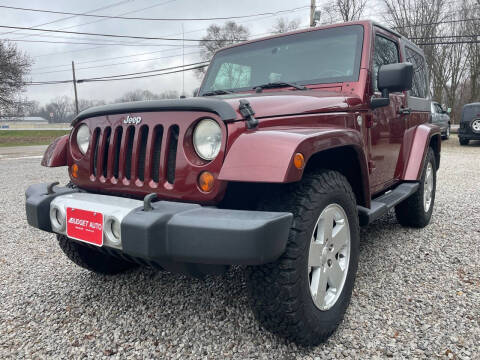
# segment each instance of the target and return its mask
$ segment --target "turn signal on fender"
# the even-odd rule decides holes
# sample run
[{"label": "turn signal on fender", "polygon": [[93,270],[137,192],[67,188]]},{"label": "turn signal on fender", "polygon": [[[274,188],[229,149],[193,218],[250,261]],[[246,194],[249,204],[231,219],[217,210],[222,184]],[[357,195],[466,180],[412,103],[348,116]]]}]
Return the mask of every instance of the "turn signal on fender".
[{"label": "turn signal on fender", "polygon": [[206,171],[205,171],[200,174],[200,175],[198,179],[198,184],[200,189],[204,192],[209,192],[213,189],[214,183],[214,177],[210,172]]},{"label": "turn signal on fender", "polygon": [[72,177],[77,178],[78,176],[78,171],[79,169],[77,164],[73,164],[71,167],[71,173]]},{"label": "turn signal on fender", "polygon": [[295,167],[298,169],[302,169],[303,168],[305,164],[305,160],[303,154],[300,153],[296,153],[294,156],[293,162]]}]

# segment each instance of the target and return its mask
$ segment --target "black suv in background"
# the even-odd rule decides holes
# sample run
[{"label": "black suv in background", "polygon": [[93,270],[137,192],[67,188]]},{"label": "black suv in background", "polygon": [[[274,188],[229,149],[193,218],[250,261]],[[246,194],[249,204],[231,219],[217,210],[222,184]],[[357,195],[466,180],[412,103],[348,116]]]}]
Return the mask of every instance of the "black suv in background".
[{"label": "black suv in background", "polygon": [[462,113],[461,121],[459,129],[459,139],[460,145],[468,145],[470,140],[480,140],[480,102],[476,102],[478,103],[473,103],[464,105]]}]

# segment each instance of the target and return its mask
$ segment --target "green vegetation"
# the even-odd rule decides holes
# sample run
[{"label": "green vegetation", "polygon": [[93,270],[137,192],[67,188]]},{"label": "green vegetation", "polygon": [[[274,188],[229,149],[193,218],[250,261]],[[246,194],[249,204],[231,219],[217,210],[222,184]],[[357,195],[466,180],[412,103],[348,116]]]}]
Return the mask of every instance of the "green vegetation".
[{"label": "green vegetation", "polygon": [[39,145],[47,145],[51,143],[55,138],[62,136],[70,132],[67,130],[0,130],[0,147],[18,146]]}]

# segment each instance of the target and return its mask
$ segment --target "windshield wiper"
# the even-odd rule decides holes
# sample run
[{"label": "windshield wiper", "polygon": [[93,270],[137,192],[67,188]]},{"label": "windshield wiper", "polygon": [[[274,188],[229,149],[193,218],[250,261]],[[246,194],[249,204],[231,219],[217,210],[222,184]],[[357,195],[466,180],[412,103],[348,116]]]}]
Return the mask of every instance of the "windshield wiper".
[{"label": "windshield wiper", "polygon": [[262,89],[274,88],[287,87],[292,87],[299,90],[307,90],[307,87],[290,82],[283,82],[280,81],[276,82],[271,82],[266,84],[260,85],[253,87],[254,90],[261,92]]},{"label": "windshield wiper", "polygon": [[225,90],[217,89],[219,90],[215,90],[203,93],[202,96],[211,96],[218,95],[231,94],[235,92],[229,90]]}]

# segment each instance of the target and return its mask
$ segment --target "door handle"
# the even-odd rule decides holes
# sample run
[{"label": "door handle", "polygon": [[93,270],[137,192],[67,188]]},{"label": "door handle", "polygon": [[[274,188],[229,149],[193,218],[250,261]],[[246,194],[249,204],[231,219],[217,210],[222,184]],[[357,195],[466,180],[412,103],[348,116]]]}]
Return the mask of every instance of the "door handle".
[{"label": "door handle", "polygon": [[406,108],[400,107],[397,112],[397,114],[402,115],[410,115],[411,113],[411,108]]}]

